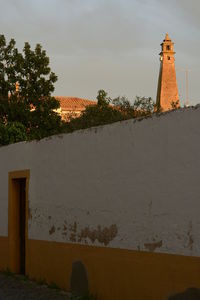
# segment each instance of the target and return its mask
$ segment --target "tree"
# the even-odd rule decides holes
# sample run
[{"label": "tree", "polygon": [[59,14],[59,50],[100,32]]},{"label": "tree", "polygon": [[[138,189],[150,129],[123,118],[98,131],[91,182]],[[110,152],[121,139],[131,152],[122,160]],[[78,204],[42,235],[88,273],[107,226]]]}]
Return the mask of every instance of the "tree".
[{"label": "tree", "polygon": [[112,99],[107,97],[107,92],[106,92],[103,90],[99,90],[98,92],[97,99],[97,103],[98,107],[103,107],[108,106],[111,101],[111,100]]},{"label": "tree", "polygon": [[123,120],[123,116],[119,110],[115,109],[114,108],[113,106],[109,104],[111,100],[111,99],[107,97],[107,93],[103,90],[99,90],[98,92],[97,99],[97,105],[93,105],[87,106],[79,118],[72,118],[69,123],[68,122],[65,126],[65,132],[68,132],[73,131],[78,129],[82,129],[89,128],[95,126],[107,124],[122,120]]},{"label": "tree", "polygon": [[155,111],[156,105],[151,97],[140,97],[136,96],[135,101],[133,106],[136,116],[143,116],[151,114]]},{"label": "tree", "polygon": [[152,98],[140,97],[136,97],[135,101],[132,105],[126,97],[118,97],[114,99],[109,98],[104,90],[99,90],[97,97],[97,104],[89,106],[83,112],[79,118],[71,118],[70,122],[66,123],[64,127],[64,132],[71,132],[75,130],[89,128],[95,126],[103,125],[133,118],[145,116],[152,114],[154,111],[154,103]]},{"label": "tree", "polygon": [[[54,84],[57,80],[57,76],[52,72],[49,66],[49,59],[46,54],[41,45],[38,43],[33,51],[28,43],[26,43],[21,54],[15,46],[16,44],[13,38],[7,45],[4,35],[0,35],[0,123],[6,126],[8,123],[17,122],[22,124],[26,129],[28,139],[41,138],[60,132],[62,126],[61,117],[57,114],[56,109],[58,109],[60,104],[51,94],[54,90]],[[18,90],[16,93],[16,84],[18,84]]]},{"label": "tree", "polygon": [[4,125],[0,123],[0,145],[4,145],[18,142],[27,140],[28,139],[25,126],[22,123],[18,122],[12,122],[10,123],[6,123],[8,124]]},{"label": "tree", "polygon": [[112,104],[119,110],[120,110],[124,117],[124,119],[127,119],[141,117],[151,115],[155,110],[155,103],[154,103],[152,98],[150,97],[142,97],[136,96],[136,97],[133,104],[131,104],[129,100],[124,96],[122,97],[118,97],[112,100]]}]

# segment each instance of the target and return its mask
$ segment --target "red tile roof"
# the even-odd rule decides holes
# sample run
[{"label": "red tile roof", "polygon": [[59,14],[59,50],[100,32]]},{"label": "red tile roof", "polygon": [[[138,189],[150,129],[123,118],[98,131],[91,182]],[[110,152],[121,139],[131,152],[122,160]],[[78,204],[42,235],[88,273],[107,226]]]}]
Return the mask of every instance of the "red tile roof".
[{"label": "red tile roof", "polygon": [[56,96],[55,98],[60,101],[61,110],[66,111],[81,111],[85,110],[86,106],[91,105],[96,105],[97,103],[97,101],[91,101],[91,100],[74,97],[70,97]]}]

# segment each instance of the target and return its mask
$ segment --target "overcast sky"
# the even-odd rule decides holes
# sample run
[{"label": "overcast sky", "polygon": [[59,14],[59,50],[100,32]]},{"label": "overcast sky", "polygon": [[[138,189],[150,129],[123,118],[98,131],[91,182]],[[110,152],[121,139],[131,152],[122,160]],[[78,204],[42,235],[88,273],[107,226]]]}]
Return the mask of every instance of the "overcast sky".
[{"label": "overcast sky", "polygon": [[33,48],[36,43],[41,43],[50,58],[51,69],[59,76],[56,84],[55,95],[76,96],[95,100],[98,89],[105,89],[111,97],[126,96],[131,100],[136,96],[150,96],[156,99],[157,79],[158,81],[160,45],[167,31],[175,43],[177,76],[181,101],[184,105],[185,97],[185,76],[184,69],[189,68],[189,90],[190,104],[200,103],[200,60],[199,56],[200,40],[200,0],[81,0],[0,0],[0,25],[1,31],[8,40],[12,37],[16,40],[18,47],[22,48],[25,41],[30,42]]}]

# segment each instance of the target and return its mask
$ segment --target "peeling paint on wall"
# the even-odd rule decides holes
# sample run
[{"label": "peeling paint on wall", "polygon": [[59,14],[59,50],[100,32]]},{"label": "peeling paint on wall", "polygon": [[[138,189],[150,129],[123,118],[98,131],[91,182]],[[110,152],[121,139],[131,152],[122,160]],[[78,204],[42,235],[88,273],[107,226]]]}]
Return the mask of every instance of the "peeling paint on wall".
[{"label": "peeling paint on wall", "polygon": [[193,227],[192,221],[190,221],[189,224],[189,228],[187,233],[188,237],[188,247],[192,252],[193,248],[194,241],[192,233]]},{"label": "peeling paint on wall", "polygon": [[114,224],[109,227],[104,227],[103,229],[100,225],[95,229],[92,230],[88,227],[87,227],[81,230],[81,233],[79,237],[79,241],[82,241],[82,239],[86,239],[89,238],[92,242],[93,244],[96,240],[100,243],[105,245],[105,246],[107,245],[117,236],[118,230],[117,226]]},{"label": "peeling paint on wall", "polygon": [[116,224],[113,224],[108,227],[103,227],[99,224],[96,229],[92,229],[88,226],[83,229],[80,226],[77,221],[75,221],[71,224],[67,224],[67,223],[66,219],[62,225],[58,225],[58,223],[54,220],[53,220],[56,225],[52,225],[50,229],[49,230],[49,235],[53,235],[55,233],[60,231],[60,233],[65,240],[69,240],[70,242],[83,243],[88,244],[88,240],[92,242],[93,244],[97,242],[106,246],[112,241],[114,240],[117,235],[118,231],[118,228]]},{"label": "peeling paint on wall", "polygon": [[62,233],[63,236],[67,236],[67,228],[66,223],[67,225],[66,220],[65,222],[62,228],[63,228]]},{"label": "peeling paint on wall", "polygon": [[151,252],[154,252],[157,248],[161,248],[163,244],[162,239],[161,241],[152,243],[148,243],[144,244],[145,249],[146,249]]},{"label": "peeling paint on wall", "polygon": [[76,242],[76,240],[77,234],[76,236],[77,230],[77,222],[74,222],[72,226],[71,224],[69,227],[69,231],[71,232],[70,237],[70,241],[72,242]]},{"label": "peeling paint on wall", "polygon": [[51,235],[54,234],[56,230],[54,224],[49,231],[50,236]]}]

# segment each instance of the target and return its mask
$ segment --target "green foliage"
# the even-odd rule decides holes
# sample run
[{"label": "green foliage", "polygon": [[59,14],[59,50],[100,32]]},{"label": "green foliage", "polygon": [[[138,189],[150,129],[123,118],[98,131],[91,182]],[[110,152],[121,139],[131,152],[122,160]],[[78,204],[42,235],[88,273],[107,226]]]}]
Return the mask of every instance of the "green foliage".
[{"label": "green foliage", "polygon": [[152,98],[136,97],[134,104],[132,105],[126,97],[120,97],[113,99],[107,97],[107,93],[103,90],[99,90],[97,97],[97,105],[87,106],[85,111],[81,115],[79,118],[71,118],[70,122],[66,123],[63,130],[65,132],[71,132],[75,130],[89,128],[95,126],[103,125],[133,118],[145,116],[152,114],[154,110],[154,103]]},{"label": "green foliage", "polygon": [[133,107],[136,116],[143,116],[151,114],[155,111],[155,104],[152,99],[151,97],[140,97],[136,96],[136,98]]},{"label": "green foliage", "polygon": [[[52,72],[49,66],[49,59],[46,55],[46,51],[42,49],[42,45],[37,44],[34,50],[31,50],[30,44],[26,42],[22,53],[19,53],[18,49],[15,47],[16,43],[14,39],[11,39],[7,46],[5,36],[0,34],[0,95],[7,96],[10,91],[11,95],[15,94],[15,86],[18,81],[19,85],[19,96],[23,98],[23,99],[37,107],[43,104],[43,100],[42,97],[49,97],[54,90],[54,84],[57,80],[57,76]],[[55,106],[54,104],[54,108],[58,108],[58,104]]]},{"label": "green foliage", "polygon": [[15,95],[8,97],[0,95],[0,121],[2,124],[6,124],[10,122],[18,122],[23,124],[26,128],[29,126],[30,122],[31,111],[30,110],[30,106],[23,101],[23,99],[21,99]]},{"label": "green foliage", "polygon": [[122,120],[123,120],[123,116],[119,110],[115,109],[114,108],[113,106],[109,105],[109,101],[107,97],[107,94],[102,90],[101,89],[98,93],[97,100],[98,100],[97,105],[95,105],[87,106],[86,109],[79,118],[72,118],[70,122],[65,125],[65,130],[69,132],[79,129],[83,129],[88,128],[95,126],[107,124]]},{"label": "green foliage", "polygon": [[108,105],[110,103],[111,99],[107,97],[107,93],[103,90],[99,90],[98,92],[97,99],[97,104],[99,107],[103,107]]},{"label": "green foliage", "polygon": [[6,96],[7,97],[9,91],[12,95],[13,94],[15,90],[16,76],[19,69],[19,65],[20,55],[18,52],[17,48],[15,47],[15,43],[14,39],[11,39],[9,43],[7,45],[4,35],[0,35],[0,95]]},{"label": "green foliage", "polygon": [[[11,143],[23,140],[39,139],[50,135],[60,133],[62,126],[61,118],[56,112],[60,105],[59,103],[51,94],[54,90],[54,84],[58,77],[52,72],[49,66],[49,59],[46,54],[41,45],[37,44],[34,50],[31,50],[30,44],[26,42],[22,53],[19,53],[13,38],[7,45],[4,35],[0,35],[0,117],[1,131],[4,135],[1,138],[0,144],[4,144]],[[16,83],[19,83],[19,89],[16,93]],[[6,140],[2,140],[4,136]]]},{"label": "green foliage", "polygon": [[27,140],[26,128],[25,127],[22,123],[18,122],[10,122],[5,125],[4,124],[0,124],[0,145],[4,145],[12,143],[14,143]]},{"label": "green foliage", "polygon": [[47,283],[45,279],[44,278],[40,278],[40,279],[35,280],[38,285],[47,285]]},{"label": "green foliage", "polygon": [[53,289],[59,291],[61,290],[59,286],[54,282],[50,282],[52,283],[47,284],[48,288]]},{"label": "green foliage", "polygon": [[1,273],[6,276],[10,277],[14,277],[14,273],[9,270],[11,269],[7,268],[5,270],[0,272]]}]

